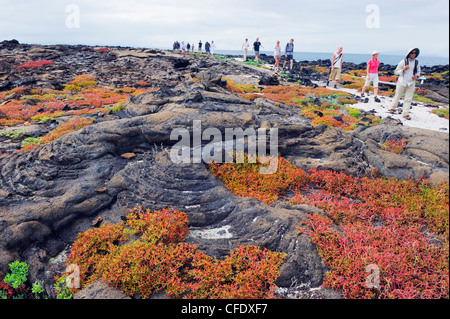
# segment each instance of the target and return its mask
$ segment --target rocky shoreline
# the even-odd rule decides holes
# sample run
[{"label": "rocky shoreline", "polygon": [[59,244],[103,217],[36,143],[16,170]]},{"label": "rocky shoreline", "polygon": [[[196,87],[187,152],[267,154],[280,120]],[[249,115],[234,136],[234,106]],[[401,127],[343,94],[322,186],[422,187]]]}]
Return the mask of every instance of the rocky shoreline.
[{"label": "rocky shoreline", "polygon": [[[326,82],[329,76],[328,71],[331,64],[331,59],[320,60],[320,59],[315,61],[296,61],[292,70],[285,70],[287,76],[285,81],[293,83],[300,81],[304,85],[315,85],[311,82]],[[430,91],[429,97],[434,101],[447,104],[449,103],[449,65],[437,65],[433,66],[422,66],[422,76],[428,77],[420,87],[421,89]],[[348,62],[343,62],[343,68],[342,73],[351,73],[354,71],[366,70],[368,64],[364,63],[359,64]],[[380,75],[387,77],[393,77],[396,66],[380,63],[379,70]],[[275,61],[274,57],[262,54],[260,56],[261,64],[274,65]],[[230,55],[224,55],[229,59],[239,59],[242,57]],[[381,83],[380,86],[381,91],[386,91],[389,87]],[[283,66],[284,56],[282,56],[279,64]],[[436,76],[439,74],[443,74],[443,76]],[[343,84],[346,84],[344,80]]]},{"label": "rocky shoreline", "polygon": [[[409,128],[394,120],[371,126],[361,126],[350,132],[326,125],[314,126],[292,106],[261,97],[251,100],[229,91],[224,77],[241,84],[251,83],[263,88],[300,81],[306,86],[317,87],[313,81],[322,81],[326,76],[322,71],[329,61],[298,62],[288,77],[278,77],[270,70],[221,60],[211,56],[183,54],[153,49],[111,48],[94,48],[64,45],[46,46],[28,45],[5,41],[0,43],[0,92],[12,92],[0,99],[0,109],[15,100],[28,107],[41,103],[38,96],[31,98],[32,93],[29,89],[19,92],[13,90],[20,87],[44,88],[62,103],[62,115],[43,122],[33,120],[2,128],[4,134],[0,138],[0,279],[8,272],[8,263],[18,259],[26,261],[30,266],[30,282],[43,279],[48,291],[52,291],[54,276],[64,271],[64,259],[77,235],[102,223],[110,224],[119,223],[136,204],[153,210],[169,207],[186,212],[193,235],[185,240],[212,256],[222,257],[239,245],[256,245],[287,254],[276,285],[290,288],[294,278],[299,287],[315,289],[321,286],[327,271],[315,247],[306,234],[299,234],[296,226],[313,214],[324,214],[320,209],[306,205],[267,205],[255,199],[236,196],[211,174],[204,163],[175,164],[170,159],[168,150],[175,144],[170,135],[175,128],[185,128],[192,133],[193,120],[201,120],[202,126],[216,128],[223,133],[228,127],[279,129],[279,153],[301,169],[333,170],[355,176],[368,176],[374,167],[385,176],[402,179],[426,177],[436,184],[448,180],[449,168],[448,133]],[[77,77],[85,74],[95,75],[96,86],[118,93],[118,102],[97,109],[91,105],[79,106],[61,92]],[[71,120],[79,117],[91,120],[91,125],[26,151],[18,151],[26,138],[37,138]],[[435,92],[436,100],[448,102],[448,72],[442,80],[430,81],[428,90]],[[379,145],[394,138],[408,138],[408,144],[401,155],[383,151]],[[120,298],[116,290],[110,291],[99,284],[100,288],[85,291],[84,298]],[[44,60],[54,62],[35,68],[16,68],[28,62]],[[335,292],[321,287],[320,298],[334,298],[340,295]],[[448,65],[424,69],[424,75],[448,70]],[[127,95],[125,88],[148,90],[141,94]],[[359,70],[362,66],[346,64],[346,70]],[[270,57],[262,56],[264,62],[271,63]],[[285,297],[296,293],[286,289]],[[319,71],[313,71],[310,66],[320,66]],[[89,113],[74,113],[88,108]],[[297,293],[304,299],[309,293]],[[110,109],[121,104],[120,110]],[[212,239],[210,233],[219,234]],[[13,132],[22,132],[14,137]]]}]

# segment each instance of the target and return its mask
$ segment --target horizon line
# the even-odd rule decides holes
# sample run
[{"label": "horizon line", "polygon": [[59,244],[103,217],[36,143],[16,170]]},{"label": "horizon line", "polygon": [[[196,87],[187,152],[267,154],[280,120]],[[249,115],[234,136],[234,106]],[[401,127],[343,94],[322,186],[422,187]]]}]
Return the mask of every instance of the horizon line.
[{"label": "horizon line", "polygon": [[[84,46],[107,47],[122,47],[126,48],[147,49],[156,49],[163,50],[172,51],[169,45],[167,48],[153,47],[140,46],[124,45],[110,45],[94,44],[96,45],[79,43],[78,44],[60,43],[53,43],[49,44],[39,43],[23,43],[17,40],[19,44],[30,45],[56,45],[79,46]],[[424,57],[447,59],[450,60],[450,56],[435,55],[425,54],[420,55]],[[328,51],[330,52],[320,51],[298,51],[294,53],[316,53],[327,54],[327,53],[331,54],[334,52]],[[399,53],[394,53],[399,50],[391,50],[384,54],[391,56],[404,56]],[[240,52],[242,50],[236,49],[223,48],[225,49],[217,49],[214,51],[236,51]],[[347,52],[343,51],[348,54],[370,55],[370,53],[351,52]],[[16,40],[17,39],[13,39],[9,40],[5,39],[0,42]],[[272,50],[264,50],[260,52],[272,52]],[[382,55],[383,53],[381,50],[380,52]]]}]

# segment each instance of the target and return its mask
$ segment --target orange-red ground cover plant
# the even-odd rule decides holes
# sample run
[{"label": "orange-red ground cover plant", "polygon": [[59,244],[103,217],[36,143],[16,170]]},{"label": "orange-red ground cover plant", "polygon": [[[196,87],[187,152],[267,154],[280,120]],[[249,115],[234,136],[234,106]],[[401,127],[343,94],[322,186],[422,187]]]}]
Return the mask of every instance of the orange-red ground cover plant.
[{"label": "orange-red ground cover plant", "polygon": [[152,212],[148,210],[144,211],[139,207],[132,210],[126,221],[115,225],[107,225],[81,233],[73,245],[66,264],[74,264],[79,267],[82,287],[98,279],[105,280],[108,284],[120,289],[127,295],[147,298],[153,293],[162,291],[175,298],[273,298],[276,287],[274,283],[279,274],[278,269],[281,265],[285,255],[277,252],[273,252],[253,246],[239,246],[222,260],[215,259],[198,250],[196,246],[182,242],[188,232],[188,218],[184,212],[168,209]]},{"label": "orange-red ground cover plant", "polygon": [[[273,204],[278,199],[282,199],[288,190],[293,190],[295,195],[287,200],[293,205],[302,204],[311,205],[322,209],[327,216],[312,215],[307,222],[299,226],[299,233],[308,235],[315,244],[325,264],[330,270],[326,275],[323,285],[339,291],[347,298],[449,298],[449,242],[449,183],[443,183],[437,186],[431,186],[427,180],[410,180],[402,181],[392,178],[386,178],[374,173],[372,177],[357,178],[338,172],[319,170],[304,171],[280,157],[278,171],[273,176],[258,174],[258,163],[235,164],[231,163],[210,165],[209,170],[224,181],[226,186],[238,195],[256,198],[268,204]],[[368,276],[365,268],[374,264],[379,270],[379,287],[370,287],[365,283]]]}]

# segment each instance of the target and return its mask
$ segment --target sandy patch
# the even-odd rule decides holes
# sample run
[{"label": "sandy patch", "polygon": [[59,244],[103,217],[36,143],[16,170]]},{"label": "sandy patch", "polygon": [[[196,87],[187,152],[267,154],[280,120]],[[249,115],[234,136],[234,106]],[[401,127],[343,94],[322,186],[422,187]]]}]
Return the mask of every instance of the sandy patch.
[{"label": "sandy patch", "polygon": [[[410,114],[411,120],[407,120],[403,119],[402,114],[397,111],[395,114],[388,114],[393,98],[389,97],[379,96],[380,102],[375,102],[373,92],[369,93],[369,97],[366,92],[365,96],[369,98],[369,102],[367,103],[360,102],[356,104],[350,105],[350,107],[372,112],[383,119],[390,117],[401,121],[404,126],[426,129],[436,131],[449,133],[449,120],[432,113],[430,112],[436,108],[427,107],[425,103],[417,102],[413,99],[413,103],[418,104],[411,107]],[[337,90],[347,92],[360,97],[360,93],[355,89],[338,88]],[[323,87],[326,84],[318,82],[318,85]],[[334,90],[336,90],[330,86],[327,88]],[[402,103],[403,99],[399,101]]]}]

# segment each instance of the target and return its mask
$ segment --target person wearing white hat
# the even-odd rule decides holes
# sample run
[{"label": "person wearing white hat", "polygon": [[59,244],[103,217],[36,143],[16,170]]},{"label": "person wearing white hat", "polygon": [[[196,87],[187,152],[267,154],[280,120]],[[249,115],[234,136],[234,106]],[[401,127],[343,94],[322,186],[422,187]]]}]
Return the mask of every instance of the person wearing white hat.
[{"label": "person wearing white hat", "polygon": [[400,61],[394,73],[398,76],[396,91],[392,104],[388,112],[393,114],[398,105],[400,98],[405,95],[404,99],[403,108],[403,118],[407,120],[412,119],[409,115],[411,104],[415,90],[415,82],[420,76],[421,71],[420,64],[417,58],[420,53],[419,48],[413,48],[408,51],[406,58]]},{"label": "person wearing white hat", "polygon": [[366,69],[367,74],[366,79],[364,86],[362,90],[361,96],[364,97],[365,91],[367,87],[368,86],[369,86],[371,82],[373,82],[374,92],[374,99],[376,102],[380,102],[380,101],[377,96],[379,92],[378,85],[379,80],[378,75],[378,68],[380,64],[380,62],[378,59],[379,52],[376,50],[372,52],[372,59],[368,61],[367,66],[367,71]]}]

